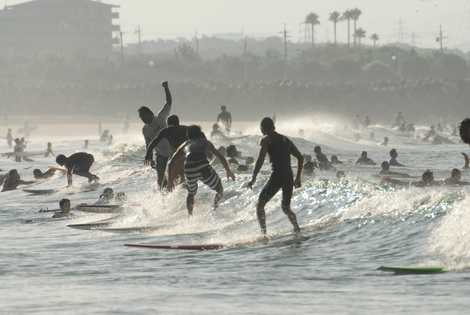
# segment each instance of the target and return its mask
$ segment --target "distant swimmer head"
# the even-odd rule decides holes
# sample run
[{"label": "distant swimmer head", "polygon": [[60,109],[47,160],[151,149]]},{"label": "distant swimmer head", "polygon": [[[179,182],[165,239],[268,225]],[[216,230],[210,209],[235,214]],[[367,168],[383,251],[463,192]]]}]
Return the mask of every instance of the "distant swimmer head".
[{"label": "distant swimmer head", "polygon": [[314,152],[318,154],[322,152],[322,151],[320,146],[315,146],[314,148]]},{"label": "distant swimmer head", "polygon": [[451,178],[455,180],[460,181],[462,177],[462,172],[458,169],[454,168],[451,172]]},{"label": "distant swimmer head", "polygon": [[398,156],[397,150],[396,149],[392,149],[389,154],[390,154],[390,157],[395,158],[399,157]]},{"label": "distant swimmer head", "polygon": [[311,162],[312,160],[312,156],[307,154],[303,156],[304,158],[304,162],[307,163]]},{"label": "distant swimmer head", "polygon": [[344,171],[338,171],[336,174],[337,179],[340,179],[345,177],[346,176]]},{"label": "distant swimmer head", "polygon": [[213,131],[218,131],[220,128],[218,124],[216,123],[215,122],[212,126]]},{"label": "distant swimmer head", "polygon": [[146,124],[149,124],[153,122],[154,118],[154,114],[148,107],[144,106],[141,106],[138,111],[140,119]]},{"label": "distant swimmer head", "polygon": [[68,199],[62,199],[61,201],[60,199],[59,205],[60,209],[65,212],[69,212],[71,209],[71,201]]},{"label": "distant swimmer head", "polygon": [[39,169],[34,169],[33,172],[33,176],[36,178],[41,178],[43,176],[43,172]]},{"label": "distant swimmer head", "polygon": [[389,171],[390,167],[390,166],[389,162],[385,161],[381,164],[381,166],[383,171]]},{"label": "distant swimmer head", "polygon": [[178,116],[176,115],[172,115],[167,118],[167,125],[170,126],[178,126],[180,125],[180,121]]},{"label": "distant swimmer head", "polygon": [[108,200],[110,200],[114,198],[114,193],[113,189],[108,187],[109,188],[105,188],[100,198]]},{"label": "distant swimmer head", "polygon": [[459,130],[460,132],[460,136],[463,142],[467,144],[470,144],[470,118],[467,118],[461,122]]},{"label": "distant swimmer head", "polygon": [[338,157],[336,155],[332,155],[331,158],[331,162],[334,163],[338,163],[339,161]]},{"label": "distant swimmer head", "polygon": [[66,157],[65,155],[61,154],[57,156],[56,159],[57,164],[61,166],[64,166],[67,158]]},{"label": "distant swimmer head", "polygon": [[367,151],[362,151],[361,156],[363,158],[368,158],[368,154]]},{"label": "distant swimmer head", "polygon": [[17,170],[15,169],[13,169],[8,172],[7,177],[9,181],[15,181],[20,180],[20,176]]},{"label": "distant swimmer head", "polygon": [[275,127],[273,119],[269,117],[264,117],[266,118],[263,118],[260,125],[261,129],[261,132],[265,135],[266,135],[275,131]]},{"label": "distant swimmer head", "polygon": [[188,127],[187,132],[188,139],[193,140],[199,139],[204,137],[204,133],[202,131],[200,126],[194,125],[192,125]]},{"label": "distant swimmer head", "polygon": [[434,180],[434,175],[432,171],[431,170],[427,170],[423,173],[422,177],[422,181],[426,184],[432,183]]}]

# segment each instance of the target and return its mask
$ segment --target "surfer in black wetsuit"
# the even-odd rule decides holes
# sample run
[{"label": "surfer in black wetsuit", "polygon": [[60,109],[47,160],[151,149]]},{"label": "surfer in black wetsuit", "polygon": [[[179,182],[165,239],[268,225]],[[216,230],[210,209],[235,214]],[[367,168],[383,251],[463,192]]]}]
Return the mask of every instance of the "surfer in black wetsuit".
[{"label": "surfer in black wetsuit", "polygon": [[25,181],[21,179],[19,174],[17,170],[13,169],[8,172],[4,178],[2,190],[2,192],[16,190],[18,186],[23,185],[27,185],[32,184],[35,182],[33,181]]},{"label": "surfer in black wetsuit", "polygon": [[[211,189],[217,192],[214,201],[214,208],[217,208],[218,204],[223,196],[223,186],[221,180],[216,172],[209,163],[207,154],[209,152],[217,157],[221,162],[226,171],[227,178],[235,180],[235,176],[231,170],[225,157],[219,153],[211,142],[207,140],[204,134],[199,126],[189,126],[187,132],[188,140],[183,143],[176,151],[173,156],[169,161],[170,175],[177,174],[170,169],[175,168],[175,163],[186,150],[186,155],[184,169],[186,183],[186,187],[188,191],[187,200],[187,209],[190,216],[192,215],[194,206],[194,198],[197,192],[198,186],[198,181],[201,181]],[[170,177],[168,181],[168,189],[172,191],[173,187],[174,179]]]},{"label": "surfer in black wetsuit", "polygon": [[217,123],[222,123],[224,126],[226,131],[229,132],[230,132],[232,123],[232,116],[230,112],[228,112],[226,106],[221,106],[221,112],[218,116],[217,119]]},{"label": "surfer in black wetsuit", "polygon": [[[145,106],[138,109],[139,116],[144,123],[145,124],[142,130],[147,148],[154,138],[158,136],[159,132],[163,129],[167,127],[167,120],[172,108],[172,97],[168,83],[166,81],[161,84],[165,91],[166,98],[166,102],[158,114],[154,115],[153,111]],[[171,155],[169,141],[164,140],[157,143],[156,150],[156,167],[158,184],[161,189],[164,186],[165,172],[168,160]]]},{"label": "surfer in black wetsuit", "polygon": [[94,156],[90,154],[83,152],[72,154],[72,155],[68,157],[61,155],[57,156],[56,161],[59,165],[65,167],[67,174],[67,179],[68,187],[72,186],[72,175],[76,175],[88,178],[89,183],[98,181],[99,177],[89,172],[94,160]]},{"label": "surfer in black wetsuit", "polygon": [[[267,233],[266,227],[265,206],[275,195],[278,191],[282,189],[283,196],[282,201],[282,210],[288,217],[297,234],[300,230],[295,213],[291,209],[291,200],[294,187],[301,188],[301,177],[303,168],[304,158],[295,145],[286,137],[276,132],[273,120],[267,117],[261,121],[261,131],[265,137],[261,141],[261,147],[251,181],[246,185],[251,189],[256,181],[258,174],[265,161],[266,155],[269,155],[272,167],[272,175],[260,194],[257,206],[257,215],[260,227],[263,234]],[[291,164],[291,155],[297,158],[298,162],[297,176],[294,180]]]},{"label": "surfer in black wetsuit", "polygon": [[[148,145],[145,157],[145,164],[150,166],[153,161],[153,151],[158,145],[161,141],[166,141],[169,143],[171,152],[175,152],[184,142],[188,140],[187,133],[189,127],[180,124],[179,117],[176,115],[172,115],[168,117],[167,122],[168,127],[161,130],[158,134]],[[178,177],[184,178],[184,159],[180,157],[180,158],[175,161],[175,166],[174,171],[175,169],[176,173],[168,176],[174,178]]]},{"label": "surfer in black wetsuit", "polygon": [[404,167],[404,165],[398,162],[397,157],[398,159],[398,153],[396,149],[392,149],[389,153],[390,157],[390,161],[389,162],[390,166],[403,167]]}]

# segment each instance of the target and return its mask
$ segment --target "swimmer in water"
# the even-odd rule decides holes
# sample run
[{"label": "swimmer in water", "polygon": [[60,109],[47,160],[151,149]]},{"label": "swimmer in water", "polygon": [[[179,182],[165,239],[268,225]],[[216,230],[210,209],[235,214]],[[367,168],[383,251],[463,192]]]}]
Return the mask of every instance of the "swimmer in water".
[{"label": "swimmer in water", "polygon": [[55,219],[58,218],[64,218],[73,216],[73,214],[71,212],[71,203],[69,199],[61,199],[59,203],[60,211],[55,213],[55,214],[51,217]]},{"label": "swimmer in water", "polygon": [[470,183],[469,182],[465,182],[461,180],[462,178],[462,172],[458,169],[453,169],[451,172],[451,176],[447,179],[444,182],[445,185],[454,186],[466,186],[470,185]]},{"label": "swimmer in water", "polygon": [[[235,181],[235,176],[231,170],[227,161],[224,156],[217,151],[212,143],[207,139],[199,126],[188,126],[187,135],[188,139],[178,148],[169,162],[169,169],[175,168],[175,161],[186,152],[185,164],[184,167],[186,186],[188,192],[187,199],[187,206],[188,214],[192,217],[194,206],[194,201],[198,188],[198,181],[201,181],[211,189],[217,192],[214,201],[214,209],[217,208],[219,203],[223,197],[224,190],[221,179],[209,163],[207,151],[217,157],[221,162],[226,172],[227,178]],[[174,187],[174,179],[169,177],[168,184],[168,189],[171,191]],[[175,174],[171,170],[168,174]]]},{"label": "swimmer in water", "polygon": [[91,173],[90,174],[90,169],[94,162],[94,156],[90,154],[83,152],[79,152],[67,157],[61,154],[62,155],[57,156],[56,161],[58,165],[65,167],[67,174],[67,183],[69,188],[72,184],[72,175],[76,175],[81,176],[87,178],[89,183],[96,182],[99,180],[99,177]]},{"label": "swimmer in water", "polygon": [[343,162],[339,160],[337,156],[336,155],[332,155],[331,158],[331,164],[334,165],[338,165],[343,164]]},{"label": "swimmer in water", "polygon": [[21,179],[19,174],[17,170],[13,169],[8,172],[4,178],[2,190],[2,192],[10,191],[15,190],[21,185],[27,185],[35,183],[34,181],[25,181]]},{"label": "swimmer in water", "polygon": [[[271,118],[266,117],[261,122],[261,131],[264,136],[261,142],[261,147],[251,181],[246,186],[251,189],[256,182],[257,176],[263,165],[267,155],[269,155],[272,168],[271,176],[259,196],[257,207],[257,216],[261,231],[265,235],[267,234],[265,208],[265,206],[282,188],[282,211],[286,214],[296,233],[300,233],[300,228],[295,214],[291,208],[291,200],[294,187],[301,188],[301,181],[304,159],[302,155],[292,141],[286,137],[276,132],[274,123]],[[295,181],[291,166],[291,154],[298,160],[298,167]]]},{"label": "swimmer in water", "polygon": [[377,165],[373,160],[368,157],[368,155],[367,151],[363,151],[361,154],[360,158],[356,161],[356,165],[368,165],[372,166],[373,165]]},{"label": "swimmer in water", "polygon": [[398,155],[398,153],[396,149],[392,149],[389,153],[390,157],[390,163],[389,161],[390,166],[403,167],[405,166],[397,161]]},{"label": "swimmer in water", "polygon": [[390,171],[390,166],[389,162],[385,161],[381,164],[381,170],[379,173],[380,176],[389,176],[396,177],[409,178],[410,176],[410,175],[402,173]]},{"label": "swimmer in water", "polygon": [[333,168],[331,163],[323,152],[320,146],[315,146],[314,150],[318,164],[318,168],[321,170],[329,170]]}]

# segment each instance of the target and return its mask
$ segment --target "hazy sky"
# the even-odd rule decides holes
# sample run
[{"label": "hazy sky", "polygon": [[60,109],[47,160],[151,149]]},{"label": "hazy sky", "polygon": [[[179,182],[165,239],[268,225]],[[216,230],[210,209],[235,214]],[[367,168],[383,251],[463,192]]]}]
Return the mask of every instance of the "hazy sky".
[{"label": "hazy sky", "polygon": [[[244,32],[248,35],[265,36],[277,35],[284,23],[286,23],[292,40],[296,41],[303,37],[300,31],[300,25],[307,13],[313,11],[320,15],[321,24],[316,33],[320,40],[332,40],[332,25],[327,20],[328,13],[334,10],[342,11],[348,8],[357,7],[364,11],[359,24],[370,34],[374,32],[378,33],[384,41],[397,41],[401,27],[404,41],[411,42],[411,34],[415,32],[415,41],[420,46],[434,46],[439,29],[439,24],[443,24],[448,46],[470,48],[470,0],[351,0],[231,0],[106,0],[102,2],[121,4],[121,22],[127,41],[135,41],[134,31],[138,25],[142,25],[144,39],[184,37],[192,37],[196,31],[200,34],[237,33]],[[339,38],[344,41],[346,26],[343,22],[339,28]],[[7,0],[9,4],[25,1]]]}]

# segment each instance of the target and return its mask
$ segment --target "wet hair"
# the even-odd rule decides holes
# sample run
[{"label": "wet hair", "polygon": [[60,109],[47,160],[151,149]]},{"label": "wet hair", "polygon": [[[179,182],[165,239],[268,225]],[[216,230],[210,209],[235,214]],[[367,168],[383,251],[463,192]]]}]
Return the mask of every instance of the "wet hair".
[{"label": "wet hair", "polygon": [[227,109],[226,106],[222,105],[221,108],[221,110],[226,110]]},{"label": "wet hair", "polygon": [[262,119],[261,124],[261,128],[263,132],[267,132],[274,131],[275,129],[274,121],[270,117],[266,117]]},{"label": "wet hair", "polygon": [[397,156],[398,154],[396,149],[392,149],[389,154],[391,155],[389,156]]},{"label": "wet hair", "polygon": [[167,118],[167,125],[170,126],[179,126],[180,124],[179,117],[176,115],[172,115]]},{"label": "wet hair", "polygon": [[431,170],[427,170],[422,174],[422,178],[423,182],[433,181],[434,179],[434,175],[432,171]]},{"label": "wet hair", "polygon": [[62,211],[64,209],[67,204],[69,208],[71,203],[69,199],[61,199],[59,203],[59,206]]},{"label": "wet hair", "polygon": [[389,162],[385,161],[383,162],[382,162],[381,166],[383,170],[388,170],[390,169],[390,165]]},{"label": "wet hair", "polygon": [[61,154],[57,156],[56,159],[57,164],[60,164],[58,165],[63,166],[65,164],[66,160],[67,159],[65,155]]},{"label": "wet hair", "polygon": [[187,131],[187,135],[188,139],[192,140],[204,137],[204,133],[202,131],[200,126],[194,125],[192,125],[188,127]]},{"label": "wet hair", "polygon": [[461,122],[459,129],[460,133],[460,136],[463,142],[467,144],[470,144],[470,118],[467,118]]},{"label": "wet hair", "polygon": [[138,112],[141,119],[145,124],[151,124],[154,118],[154,113],[148,107],[144,106],[143,106],[139,108]]},{"label": "wet hair", "polygon": [[17,179],[20,179],[20,176],[17,170],[15,169],[13,169],[9,171],[7,175],[8,179],[13,179],[13,177]]},{"label": "wet hair", "polygon": [[455,168],[451,171],[451,177],[461,177],[462,173],[459,169]]},{"label": "wet hair", "polygon": [[37,178],[42,176],[43,174],[43,172],[39,169],[34,169],[33,172],[34,177],[35,177]]}]

